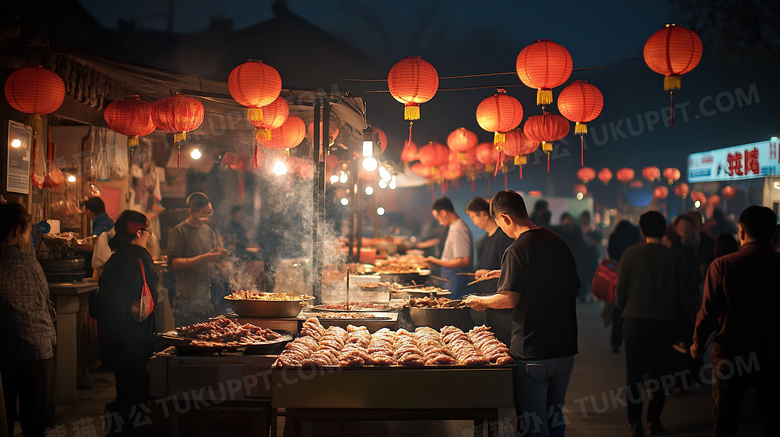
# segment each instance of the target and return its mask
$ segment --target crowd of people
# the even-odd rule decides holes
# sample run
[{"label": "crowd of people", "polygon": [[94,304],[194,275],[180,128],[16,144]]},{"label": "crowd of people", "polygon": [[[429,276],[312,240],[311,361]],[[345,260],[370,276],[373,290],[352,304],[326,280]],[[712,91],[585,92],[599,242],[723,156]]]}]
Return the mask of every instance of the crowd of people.
[{"label": "crowd of people", "polygon": [[[701,366],[702,354],[712,343],[714,435],[734,435],[738,427],[739,408],[747,388],[757,388],[765,429],[771,435],[769,415],[778,402],[773,395],[778,384],[769,374],[780,365],[780,353],[764,338],[772,329],[772,316],[778,302],[776,271],[780,271],[780,230],[773,210],[753,205],[743,211],[734,227],[719,213],[705,224],[697,211],[678,216],[670,223],[658,210],[643,213],[636,226],[626,219],[618,222],[608,239],[606,254],[616,274],[614,305],[605,306],[605,317],[612,326],[609,344],[613,353],[625,350],[629,435],[665,434],[662,417],[667,387],[646,383],[682,369]],[[440,256],[426,258],[450,283],[454,298],[466,295],[464,303],[475,311],[486,311],[488,323],[497,327],[496,334],[507,342],[515,362],[514,388],[519,430],[524,436],[565,434],[564,398],[577,353],[577,299],[585,295],[598,264],[601,235],[587,211],[580,215],[578,225],[571,214],[563,213],[558,226],[551,226],[549,205],[540,200],[529,215],[522,195],[505,189],[489,200],[475,197],[463,211],[485,235],[474,244],[471,231],[447,197],[434,200],[430,213],[445,230],[426,243],[440,248]],[[21,205],[0,203],[0,373],[7,426],[12,433],[17,416],[25,435],[40,435],[54,424],[53,377],[54,314],[46,279],[34,256],[21,250],[30,243],[31,217]],[[156,311],[138,319],[142,290],[148,289],[152,305],[157,303],[158,276],[146,246],[153,233],[148,218],[142,213],[124,210],[109,229],[102,202],[92,201],[86,206],[97,227],[105,227],[94,248],[99,290],[93,313],[98,320],[101,362],[115,373],[117,397],[108,407],[129,422],[134,407],[148,401],[149,377],[148,362],[156,348],[154,333],[160,329]],[[173,303],[177,326],[200,322],[212,315],[211,289],[214,266],[229,253],[208,222],[214,211],[206,194],[196,192],[187,199],[188,217],[169,232],[167,252],[179,290]],[[238,229],[227,237],[231,248],[242,244],[245,235]],[[734,368],[747,362],[750,372],[735,374]],[[465,285],[468,275],[482,280],[474,286]],[[647,388],[648,408],[643,421],[643,404]]]}]

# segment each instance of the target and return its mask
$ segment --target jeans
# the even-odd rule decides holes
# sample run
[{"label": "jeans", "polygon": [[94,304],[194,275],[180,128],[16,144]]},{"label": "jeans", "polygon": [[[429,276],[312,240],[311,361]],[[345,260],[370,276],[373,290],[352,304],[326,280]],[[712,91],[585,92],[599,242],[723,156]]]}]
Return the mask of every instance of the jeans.
[{"label": "jeans", "polygon": [[564,436],[565,428],[565,421],[562,410],[564,404],[566,391],[574,364],[574,355],[564,357],[541,360],[523,360],[515,357],[516,367],[514,371],[514,390],[515,406],[518,417],[518,431],[525,437],[533,437]]},{"label": "jeans", "polygon": [[658,381],[665,372],[666,360],[671,350],[674,328],[672,323],[646,319],[626,318],[624,325],[625,349],[626,356],[628,416],[629,424],[642,423],[642,410],[644,394],[643,383],[643,377],[646,372],[650,379],[655,381],[655,384],[648,384],[649,394],[649,401],[647,417],[648,422],[658,422],[665,403],[665,389]]},{"label": "jeans", "polygon": [[725,436],[733,436],[737,433],[740,408],[744,398],[745,391],[749,388],[755,388],[757,396],[757,402],[762,419],[764,436],[776,435],[777,430],[773,420],[777,410],[780,406],[777,395],[778,383],[774,380],[776,376],[773,371],[760,371],[753,373],[734,372],[713,370],[712,375],[713,397],[714,435],[718,437]]}]

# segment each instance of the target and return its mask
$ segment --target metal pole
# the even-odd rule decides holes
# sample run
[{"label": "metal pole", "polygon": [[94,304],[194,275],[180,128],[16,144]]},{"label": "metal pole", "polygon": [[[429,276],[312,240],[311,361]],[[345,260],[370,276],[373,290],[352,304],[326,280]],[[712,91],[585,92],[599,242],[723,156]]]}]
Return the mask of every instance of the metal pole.
[{"label": "metal pole", "polygon": [[314,171],[312,185],[313,204],[312,213],[312,273],[311,277],[312,281],[312,292],[317,303],[321,302],[321,275],[319,273],[321,269],[321,263],[319,246],[321,246],[319,232],[319,216],[318,212],[319,204],[319,179],[318,174],[320,155],[320,115],[321,103],[319,99],[314,102],[313,125],[312,152],[312,160]]}]

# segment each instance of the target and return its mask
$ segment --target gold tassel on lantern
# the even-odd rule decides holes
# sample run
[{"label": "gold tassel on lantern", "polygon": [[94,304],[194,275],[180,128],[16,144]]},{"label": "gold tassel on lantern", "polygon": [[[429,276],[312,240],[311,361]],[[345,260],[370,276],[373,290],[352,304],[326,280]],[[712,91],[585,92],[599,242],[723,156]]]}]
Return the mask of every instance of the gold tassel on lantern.
[{"label": "gold tassel on lantern", "polygon": [[463,162],[467,158],[467,154],[464,152],[458,152],[457,155],[458,161]]},{"label": "gold tassel on lantern", "polygon": [[544,141],[543,140],[541,144],[542,150],[543,152],[548,153],[552,151],[553,150],[553,146],[552,143]]},{"label": "gold tassel on lantern", "polygon": [[587,126],[587,124],[585,123],[576,122],[575,125],[575,134],[579,135],[583,135],[588,133]]},{"label": "gold tassel on lantern", "polygon": [[271,138],[271,130],[266,128],[259,128],[255,130],[255,140],[257,143],[261,143],[265,141],[269,141]]},{"label": "gold tassel on lantern", "polygon": [[494,139],[494,144],[499,145],[497,144],[505,143],[506,141],[506,137],[504,132],[495,132]]},{"label": "gold tassel on lantern", "polygon": [[664,90],[668,90],[679,89],[681,88],[681,76],[677,75],[671,75],[669,76],[665,76],[664,81]]},{"label": "gold tassel on lantern", "polygon": [[138,136],[131,136],[133,137],[128,137],[128,144],[127,142],[128,147],[135,147],[139,145],[139,140]]},{"label": "gold tassel on lantern", "polygon": [[538,89],[537,94],[537,105],[547,105],[553,103],[553,94],[551,89]]},{"label": "gold tassel on lantern", "polygon": [[404,120],[420,120],[420,108],[418,104],[414,103],[410,103],[405,106],[404,113]]},{"label": "gold tassel on lantern", "polygon": [[253,107],[249,107],[247,111],[247,117],[250,122],[254,121],[255,122],[259,122],[263,121],[263,113],[262,108],[258,107],[257,108]]},{"label": "gold tassel on lantern", "polygon": [[177,132],[175,133],[174,134],[174,143],[179,143],[183,141],[186,141],[186,132]]}]

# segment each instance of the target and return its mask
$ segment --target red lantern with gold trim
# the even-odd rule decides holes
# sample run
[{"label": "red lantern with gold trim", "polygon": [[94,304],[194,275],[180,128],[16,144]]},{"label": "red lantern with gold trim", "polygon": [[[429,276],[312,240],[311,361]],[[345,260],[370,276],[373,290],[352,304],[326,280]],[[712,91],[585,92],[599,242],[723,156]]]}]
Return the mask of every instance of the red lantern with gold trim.
[{"label": "red lantern with gold trim", "polygon": [[494,132],[494,143],[500,152],[505,141],[505,133],[513,129],[517,128],[522,121],[523,115],[523,109],[521,103],[516,99],[508,95],[504,89],[498,89],[497,93],[483,100],[478,106],[476,113],[476,118],[479,125],[485,130],[489,132]]},{"label": "red lantern with gold trim", "polygon": [[256,128],[255,133],[255,144],[262,142],[260,140],[270,140],[271,130],[280,127],[287,119],[289,115],[289,104],[281,95],[271,103],[261,108],[263,112],[263,117],[259,119],[255,116],[250,116],[250,114],[259,108],[248,108],[248,121]]},{"label": "red lantern with gold trim", "polygon": [[508,156],[514,156],[514,165],[518,166],[519,170],[520,179],[523,179],[523,167],[527,162],[527,156],[535,151],[539,147],[539,143],[532,140],[525,135],[521,129],[515,129],[506,133],[506,141],[504,144],[504,153]]},{"label": "red lantern with gold trim", "polygon": [[288,149],[296,147],[304,140],[306,128],[305,124],[301,118],[297,116],[289,116],[285,122],[280,127],[271,130],[271,138],[260,143],[265,147],[271,149]]},{"label": "red lantern with gold trim", "polygon": [[642,171],[642,175],[647,181],[652,182],[656,180],[660,179],[661,174],[659,168],[654,166],[647,166]]},{"label": "red lantern with gold trim", "polygon": [[119,100],[114,101],[107,105],[104,111],[104,118],[108,126],[116,132],[128,137],[128,144],[130,156],[130,165],[133,165],[134,148],[139,144],[139,136],[145,136],[152,133],[156,128],[151,118],[152,104],[147,102],[141,101],[139,95],[132,95]]},{"label": "red lantern with gold trim", "polygon": [[564,138],[568,135],[570,128],[569,121],[563,117],[559,115],[543,112],[543,114],[529,117],[524,125],[523,131],[531,140],[541,143],[542,150],[546,153],[548,158],[547,167],[548,173],[550,166],[550,154],[553,150],[553,142],[558,141]]},{"label": "red lantern with gold trim", "polygon": [[559,86],[566,82],[570,76],[573,68],[572,58],[568,50],[561,45],[548,40],[539,40],[524,48],[517,57],[516,66],[517,73],[520,79],[526,86],[537,89],[537,105],[546,105],[553,102],[552,88]]},{"label": "red lantern with gold trim", "polygon": [[388,138],[386,134],[383,130],[379,128],[374,126],[373,128],[375,131],[377,135],[377,139],[379,144],[380,151],[383,152],[385,151],[388,145]]},{"label": "red lantern with gold trim", "polygon": [[722,194],[724,198],[729,199],[736,197],[738,191],[735,187],[729,186],[725,186],[721,191]]},{"label": "red lantern with gold trim", "polygon": [[436,168],[445,165],[448,161],[449,153],[449,149],[441,143],[431,142],[419,149],[419,159],[421,164]]},{"label": "red lantern with gold trim", "polygon": [[465,128],[461,127],[451,132],[447,138],[447,147],[458,154],[458,160],[465,158],[465,154],[476,146],[479,140],[476,134]]},{"label": "red lantern with gold trim", "polygon": [[662,185],[654,188],[654,197],[661,200],[665,199],[668,196],[669,192],[667,187]]},{"label": "red lantern with gold trim", "polygon": [[665,179],[666,179],[668,184],[671,185],[675,182],[680,179],[681,175],[681,171],[675,168],[667,168],[665,169],[664,169],[662,174]]},{"label": "red lantern with gold trim", "polygon": [[673,24],[667,24],[664,28],[653,34],[647,41],[644,47],[643,54],[645,61],[649,68],[658,73],[664,75],[664,90],[670,91],[671,100],[671,123],[673,126],[674,118],[673,90],[681,88],[681,75],[687,73],[697,66],[702,56],[703,48],[701,39],[695,32]]},{"label": "red lantern with gold trim", "polygon": [[202,103],[196,99],[177,93],[176,95],[158,100],[153,104],[151,114],[152,120],[155,125],[160,131],[168,133],[174,133],[174,142],[178,147],[177,168],[180,168],[180,143],[186,140],[186,133],[198,129],[202,123],[205,115],[205,110]]},{"label": "red lantern with gold trim", "polygon": [[607,185],[610,180],[612,179],[613,175],[613,173],[607,168],[602,168],[598,173],[598,179],[605,185]]},{"label": "red lantern with gold trim", "polygon": [[391,69],[388,75],[388,85],[391,95],[399,102],[405,104],[404,119],[412,121],[420,119],[420,110],[419,105],[432,99],[438,90],[439,78],[437,71],[431,64],[419,57],[409,56],[396,63]]},{"label": "red lantern with gold trim", "polygon": [[415,143],[408,140],[404,140],[404,146],[402,150],[400,159],[404,162],[408,163],[419,159],[419,154],[417,146]]},{"label": "red lantern with gold trim", "polygon": [[34,116],[44,115],[56,111],[62,104],[65,94],[65,84],[61,77],[52,71],[41,66],[28,66],[15,71],[10,74],[5,83],[4,90],[7,101],[15,110]]},{"label": "red lantern with gold trim", "polygon": [[411,166],[411,170],[416,174],[424,178],[428,179],[434,177],[434,172],[432,167],[423,164],[418,162]]},{"label": "red lantern with gold trim", "polygon": [[569,120],[575,123],[575,134],[581,136],[581,166],[584,165],[584,135],[587,134],[587,123],[598,117],[602,111],[604,102],[602,93],[597,87],[584,81],[577,80],[563,89],[560,94],[558,101],[558,107],[561,114]]},{"label": "red lantern with gold trim", "polygon": [[690,190],[688,184],[683,182],[684,183],[680,183],[676,186],[675,187],[674,191],[677,196],[682,198],[685,199],[688,195]]},{"label": "red lantern with gold trim", "polygon": [[622,168],[617,171],[617,178],[620,182],[624,182],[625,183],[630,181],[634,179],[635,175],[635,173],[633,169],[627,168]]},{"label": "red lantern with gold trim", "polygon": [[248,117],[250,121],[259,121],[264,118],[262,107],[269,105],[275,101],[280,95],[282,86],[281,78],[277,70],[259,60],[250,60],[232,69],[228,79],[228,85],[231,96],[241,105],[256,109],[248,111]]},{"label": "red lantern with gold trim", "polygon": [[578,179],[579,179],[585,184],[592,180],[596,178],[596,173],[594,169],[587,167],[583,167],[578,170],[576,174]]},{"label": "red lantern with gold trim", "polygon": [[[331,120],[329,122],[329,140],[328,144],[333,145],[338,136],[340,131],[338,125],[335,121]],[[306,133],[306,138],[313,142],[314,134],[314,122],[307,124]],[[324,125],[322,121],[320,121],[320,127],[319,138],[320,142],[322,141],[323,131],[323,127]]]},{"label": "red lantern with gold trim", "polygon": [[478,144],[475,149],[475,154],[476,160],[485,166],[485,171],[489,173],[494,171],[495,166],[498,164],[499,154],[494,145],[486,142]]}]

